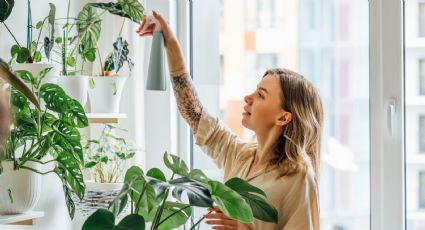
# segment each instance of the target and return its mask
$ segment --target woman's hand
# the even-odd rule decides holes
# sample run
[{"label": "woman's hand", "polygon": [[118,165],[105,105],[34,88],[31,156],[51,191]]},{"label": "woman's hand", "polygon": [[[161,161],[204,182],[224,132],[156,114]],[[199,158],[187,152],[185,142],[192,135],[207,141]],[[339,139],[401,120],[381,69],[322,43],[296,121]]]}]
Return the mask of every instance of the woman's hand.
[{"label": "woman's hand", "polygon": [[152,35],[155,30],[159,26],[164,38],[164,44],[165,46],[172,41],[176,41],[176,38],[173,33],[169,25],[162,16],[154,11],[153,10],[153,15],[154,19],[147,16],[144,17],[137,31],[136,31],[141,37],[149,35]]},{"label": "woman's hand", "polygon": [[213,207],[215,208],[208,208],[208,210],[213,213],[205,214],[204,217],[208,220],[204,222],[207,224],[212,225],[212,229],[220,229],[224,230],[231,229],[242,229],[238,227],[238,221],[233,220],[228,217],[216,206]]}]

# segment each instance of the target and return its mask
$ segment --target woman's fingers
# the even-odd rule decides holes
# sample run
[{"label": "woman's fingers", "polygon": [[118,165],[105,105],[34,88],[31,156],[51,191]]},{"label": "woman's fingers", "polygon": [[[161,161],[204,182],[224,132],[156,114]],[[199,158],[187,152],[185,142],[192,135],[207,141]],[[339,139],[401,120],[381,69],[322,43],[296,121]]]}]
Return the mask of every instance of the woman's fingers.
[{"label": "woman's fingers", "polygon": [[215,219],[213,220],[209,220],[205,221],[206,224],[213,225],[219,225],[228,226],[232,226],[236,227],[237,226],[237,222],[233,220],[227,219]]},{"label": "woman's fingers", "polygon": [[209,213],[211,214],[206,214],[203,216],[207,219],[230,219],[227,216],[222,213]]},{"label": "woman's fingers", "polygon": [[158,21],[161,27],[163,34],[168,38],[172,36],[172,32],[171,34],[169,26],[168,24],[162,16],[155,11],[153,11],[153,15]]},{"label": "woman's fingers", "polygon": [[142,30],[145,25],[147,21],[147,16],[144,16],[144,17],[137,30],[135,31],[138,33]]},{"label": "woman's fingers", "polygon": [[231,226],[213,226],[212,229],[217,230],[232,230],[237,229],[237,227]]}]

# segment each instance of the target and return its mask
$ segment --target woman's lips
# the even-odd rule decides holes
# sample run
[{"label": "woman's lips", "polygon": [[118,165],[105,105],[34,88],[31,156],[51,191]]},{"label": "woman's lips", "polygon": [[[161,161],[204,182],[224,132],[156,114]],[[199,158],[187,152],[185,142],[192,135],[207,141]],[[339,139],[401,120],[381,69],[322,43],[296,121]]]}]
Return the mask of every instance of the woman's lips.
[{"label": "woman's lips", "polygon": [[243,116],[247,116],[252,115],[248,112],[243,112],[242,114]]}]

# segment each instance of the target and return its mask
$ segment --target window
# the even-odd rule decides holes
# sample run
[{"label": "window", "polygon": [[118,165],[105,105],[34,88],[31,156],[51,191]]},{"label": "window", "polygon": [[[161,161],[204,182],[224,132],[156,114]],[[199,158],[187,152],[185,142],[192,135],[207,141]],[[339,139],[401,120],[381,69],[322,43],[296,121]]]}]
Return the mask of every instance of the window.
[{"label": "window", "polygon": [[419,174],[419,208],[424,209],[425,209],[425,171],[420,171]]},{"label": "window", "polygon": [[419,153],[425,153],[425,115],[421,115],[420,117],[419,115]]},{"label": "window", "polygon": [[421,95],[425,95],[425,59],[420,59],[419,62],[419,94]]},{"label": "window", "polygon": [[[274,67],[282,67],[299,72],[311,81],[320,91],[326,113],[322,147],[322,171],[320,184],[321,196],[321,225],[323,229],[358,229],[370,230],[370,196],[369,89],[369,37],[368,18],[369,8],[367,1],[326,1],[327,4],[319,4],[315,1],[283,1],[257,0],[255,5],[253,0],[238,1],[230,0],[222,0],[224,11],[231,11],[230,16],[221,19],[227,27],[219,32],[219,53],[216,57],[206,53],[201,56],[194,55],[194,62],[206,59],[221,59],[220,69],[222,76],[212,76],[207,87],[200,79],[197,88],[210,88],[199,93],[205,107],[211,114],[216,116],[234,133],[243,141],[251,141],[253,133],[242,126],[241,119],[244,104],[243,97],[254,90],[265,70]],[[198,147],[194,145],[193,168],[204,168],[210,177],[221,179],[223,174],[214,164]],[[342,27],[326,24],[334,21],[337,15],[342,18],[340,8],[359,13],[358,17]],[[273,12],[290,12],[290,14],[279,13],[282,28],[273,28]],[[204,35],[203,27],[194,28],[194,41],[200,40],[196,36]],[[283,36],[282,32],[299,31],[293,36]],[[347,36],[357,35],[355,39],[347,43]],[[194,51],[206,49],[195,44]],[[208,52],[218,52],[212,49],[208,44]],[[204,72],[214,69],[209,66]],[[320,15],[321,10],[328,13]],[[254,17],[258,23],[252,23]],[[274,36],[279,39],[267,39]],[[341,37],[341,32],[347,35]],[[194,76],[195,84],[198,79]],[[249,30],[249,36],[245,33]]]},{"label": "window", "polygon": [[425,3],[419,3],[418,11],[419,15],[418,17],[419,21],[418,23],[419,27],[419,37],[425,37]]}]

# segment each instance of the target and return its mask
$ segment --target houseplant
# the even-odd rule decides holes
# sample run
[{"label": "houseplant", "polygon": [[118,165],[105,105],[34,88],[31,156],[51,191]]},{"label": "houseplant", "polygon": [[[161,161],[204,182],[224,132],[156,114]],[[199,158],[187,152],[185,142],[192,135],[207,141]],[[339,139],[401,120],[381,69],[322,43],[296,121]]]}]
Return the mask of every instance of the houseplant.
[{"label": "houseplant", "polygon": [[[0,9],[2,9],[0,13],[0,21],[7,30],[16,43],[11,48],[11,58],[10,62],[15,70],[27,70],[34,74],[39,73],[42,69],[49,68],[53,69],[47,74],[43,80],[45,82],[55,83],[56,81],[55,77],[59,71],[58,65],[47,63],[38,63],[42,61],[42,51],[43,49],[49,63],[51,60],[51,52],[53,44],[54,34],[54,26],[56,7],[51,3],[49,4],[50,8],[49,15],[45,17],[42,21],[40,21],[34,26],[32,22],[31,9],[31,2],[27,0],[27,27],[26,46],[22,46],[11,30],[5,22],[10,15],[14,7],[15,0],[5,0],[0,2]],[[44,37],[43,41],[40,41],[43,30],[44,29],[48,30],[48,35]],[[38,30],[38,34],[33,38],[33,31],[34,29]]]},{"label": "houseplant", "polygon": [[127,63],[130,71],[134,65],[129,56],[129,51],[128,44],[122,36],[122,32],[124,24],[128,20],[138,23],[142,20],[145,14],[144,11],[144,7],[136,0],[118,0],[117,2],[101,3],[89,3],[88,5],[92,7],[98,8],[120,17],[123,19],[120,31],[115,42],[113,44],[113,50],[103,62],[100,54],[98,55],[100,66],[100,72],[99,76],[90,77],[89,88],[89,96],[91,104],[91,111],[95,113],[119,113],[119,104],[123,87],[128,77],[119,74],[119,73],[125,63]]},{"label": "houseplant", "polygon": [[[224,184],[207,178],[201,170],[197,169],[189,170],[185,163],[179,157],[164,153],[164,163],[172,172],[171,180],[166,180],[164,173],[157,168],[151,168],[145,175],[141,168],[134,166],[128,169],[125,176],[125,182],[119,194],[110,205],[109,209],[100,209],[93,213],[84,223],[82,230],[97,229],[145,229],[146,222],[152,222],[151,229],[173,229],[185,224],[191,215],[192,207],[211,207],[214,203],[219,206],[223,213],[233,219],[246,223],[251,223],[255,218],[264,221],[277,223],[277,210],[266,202],[266,194],[260,189],[239,178],[232,178]],[[115,219],[129,201],[131,206],[131,213],[125,217],[115,226]],[[166,201],[170,193],[178,202]],[[190,229],[194,229],[204,218],[200,218]],[[183,202],[182,195],[184,191],[187,195],[187,202]],[[180,178],[175,179],[178,175]]]},{"label": "houseplant", "polygon": [[77,203],[77,208],[82,211],[82,215],[89,215],[96,209],[102,207],[107,208],[110,202],[118,193],[122,186],[122,174],[129,159],[132,159],[138,149],[134,148],[132,143],[123,137],[116,134],[115,131],[117,127],[107,124],[106,124],[99,138],[85,141],[87,142],[83,147],[85,162],[84,169],[87,170],[90,175],[90,180],[85,180],[86,188],[86,194],[84,199]]},{"label": "houseplant", "polygon": [[[26,83],[31,85],[33,93],[39,101],[44,101],[46,105],[45,109],[30,104],[28,98],[32,98],[25,95],[12,86],[10,94],[12,115],[15,121],[11,127],[9,137],[1,150],[4,157],[1,163],[3,167],[3,178],[13,178],[16,171],[27,170],[40,175],[55,173],[62,182],[67,206],[71,218],[73,218],[75,207],[70,195],[73,191],[81,200],[84,195],[85,186],[80,168],[84,165],[84,161],[78,128],[87,127],[88,120],[81,105],[75,100],[71,98],[57,85],[51,83],[41,84],[42,80],[51,69],[46,69],[36,76],[32,75],[29,71],[21,70],[15,73]],[[34,204],[21,204],[25,201],[24,192],[30,189],[18,190],[24,186],[18,184],[19,180],[7,180],[1,179],[0,187],[11,189],[11,193],[15,198],[13,203],[3,202],[0,208],[2,214],[10,210],[14,212],[22,212],[34,205],[35,201],[30,201]],[[40,179],[32,173],[33,181],[22,181],[26,183],[33,183],[35,190]],[[51,168],[42,171],[42,166],[52,162],[56,164]],[[32,197],[38,197],[35,193]],[[18,209],[20,205],[22,209]]]}]

